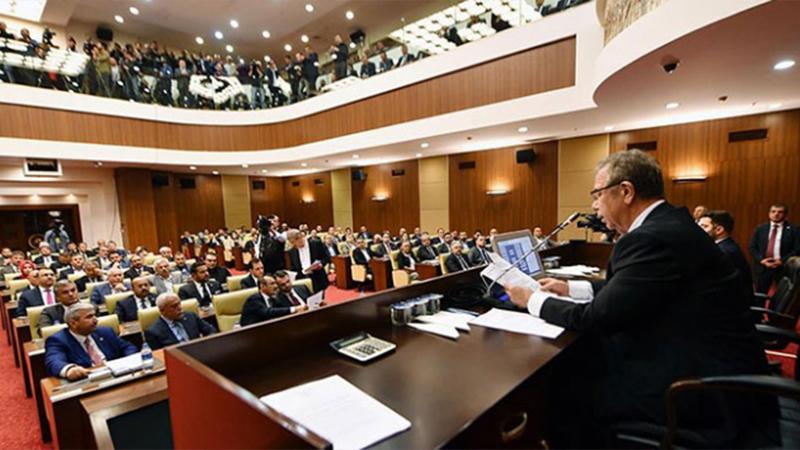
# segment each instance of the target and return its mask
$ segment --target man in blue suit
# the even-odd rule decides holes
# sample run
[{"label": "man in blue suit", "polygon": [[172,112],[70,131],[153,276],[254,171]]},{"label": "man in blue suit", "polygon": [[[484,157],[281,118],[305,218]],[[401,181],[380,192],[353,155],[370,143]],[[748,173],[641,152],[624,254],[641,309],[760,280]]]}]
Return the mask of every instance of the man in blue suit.
[{"label": "man in blue suit", "polygon": [[48,375],[57,376],[73,381],[87,377],[91,368],[103,365],[107,361],[117,359],[137,352],[136,347],[130,343],[119,338],[110,328],[104,327],[97,328],[97,320],[94,305],[80,302],[69,307],[64,315],[68,328],[60,331],[47,339],[45,343],[45,364]]},{"label": "man in blue suit", "polygon": [[94,304],[99,306],[105,303],[105,297],[112,294],[130,291],[129,290],[128,281],[123,279],[123,273],[121,269],[116,267],[109,269],[106,283],[97,286],[92,290],[91,301]]},{"label": "man in blue suit", "polygon": [[149,308],[155,306],[155,297],[150,292],[150,283],[148,277],[138,277],[131,282],[133,295],[117,302],[115,312],[118,316],[121,322],[130,322],[138,320],[138,310]]},{"label": "man in blue suit", "polygon": [[214,334],[216,330],[211,324],[201,319],[194,313],[182,311],[180,298],[172,292],[165,292],[158,296],[156,303],[161,315],[157,321],[146,330],[144,334],[147,343],[153,350]]},{"label": "man in blue suit", "polygon": [[17,316],[27,316],[27,308],[32,307],[46,305],[53,305],[56,303],[55,296],[55,292],[53,288],[55,281],[55,276],[53,271],[48,268],[43,268],[39,270],[39,286],[23,291],[20,295],[17,308]]}]

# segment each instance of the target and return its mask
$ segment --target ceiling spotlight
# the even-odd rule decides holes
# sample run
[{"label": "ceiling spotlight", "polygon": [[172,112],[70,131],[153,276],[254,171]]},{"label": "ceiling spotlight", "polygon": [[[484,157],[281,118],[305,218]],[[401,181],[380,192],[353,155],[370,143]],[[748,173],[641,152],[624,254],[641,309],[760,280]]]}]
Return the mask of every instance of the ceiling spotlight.
[{"label": "ceiling spotlight", "polygon": [[785,70],[791,68],[797,63],[793,60],[782,60],[775,64],[774,67],[775,70]]},{"label": "ceiling spotlight", "polygon": [[306,167],[309,165],[306,163],[301,163],[301,167]]},{"label": "ceiling spotlight", "polygon": [[267,62],[271,61],[271,57],[269,55],[265,55],[264,57],[264,61]]},{"label": "ceiling spotlight", "polygon": [[768,106],[768,109],[777,109],[783,106],[782,103],[773,103]]},{"label": "ceiling spotlight", "polygon": [[124,19],[123,17],[119,15],[115,15],[114,17],[115,21],[121,24],[124,23]]},{"label": "ceiling spotlight", "polygon": [[247,168],[250,166],[247,164],[242,164],[241,167],[246,169]]},{"label": "ceiling spotlight", "polygon": [[268,39],[272,36],[268,30],[263,30],[261,34],[263,38]]},{"label": "ceiling spotlight", "polygon": [[614,126],[607,126],[603,129],[606,131],[610,131],[614,130]]},{"label": "ceiling spotlight", "polygon": [[232,18],[229,23],[231,27],[235,29],[239,27],[239,23],[237,20],[233,19]]},{"label": "ceiling spotlight", "polygon": [[346,10],[345,16],[348,20],[352,20],[354,19],[354,15],[353,11],[349,10],[347,12]]},{"label": "ceiling spotlight", "polygon": [[215,170],[213,170],[212,173],[212,175],[219,175],[219,171]]},{"label": "ceiling spotlight", "polygon": [[312,13],[314,10],[314,6],[311,4],[306,4],[305,6],[305,10],[310,13]]},{"label": "ceiling spotlight", "polygon": [[289,44],[285,44],[284,49],[287,52],[291,52],[292,50],[292,46]]},{"label": "ceiling spotlight", "polygon": [[139,15],[140,13],[139,9],[133,6],[132,5],[129,9],[130,13],[134,15]]},{"label": "ceiling spotlight", "polygon": [[522,126],[524,127],[519,127],[518,130],[519,133],[527,133],[528,131],[528,127]]},{"label": "ceiling spotlight", "polygon": [[356,46],[355,42],[350,42],[349,46],[351,49],[355,49],[356,47]]},{"label": "ceiling spotlight", "polygon": [[671,102],[666,104],[666,109],[674,109],[680,106],[681,105],[677,102]]},{"label": "ceiling spotlight", "polygon": [[101,161],[96,161],[94,164],[95,167],[102,167],[104,163]]},{"label": "ceiling spotlight", "polygon": [[225,46],[225,48],[228,53],[232,53],[234,51],[234,47],[231,45],[229,44]]},{"label": "ceiling spotlight", "polygon": [[215,38],[219,40],[223,39],[224,37],[223,33],[220,31],[215,31],[214,34]]},{"label": "ceiling spotlight", "polygon": [[353,157],[351,158],[355,159],[359,159],[361,157],[357,154],[355,154],[351,156]]},{"label": "ceiling spotlight", "polygon": [[424,142],[420,144],[420,147],[424,149],[425,148],[427,148],[431,145],[427,142]]},{"label": "ceiling spotlight", "polygon": [[195,42],[199,45],[203,45],[204,43],[204,39],[201,37],[199,36],[195,38]]},{"label": "ceiling spotlight", "polygon": [[422,153],[417,153],[416,156],[418,158],[422,157],[423,156]]},{"label": "ceiling spotlight", "polygon": [[262,168],[261,173],[265,174],[269,172],[267,169],[263,169]]},{"label": "ceiling spotlight", "polygon": [[195,166],[190,166],[189,169],[193,171],[197,170],[197,167]]},{"label": "ceiling spotlight", "polygon": [[304,43],[308,43],[309,41],[309,37],[307,35],[303,34],[300,39]]}]

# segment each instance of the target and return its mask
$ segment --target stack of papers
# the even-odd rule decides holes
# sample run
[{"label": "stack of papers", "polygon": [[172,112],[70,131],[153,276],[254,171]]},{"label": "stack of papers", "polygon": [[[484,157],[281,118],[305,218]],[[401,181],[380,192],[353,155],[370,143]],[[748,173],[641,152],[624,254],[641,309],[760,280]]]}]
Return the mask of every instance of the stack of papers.
[{"label": "stack of papers", "polygon": [[439,335],[453,339],[458,339],[459,335],[459,330],[467,332],[471,331],[468,322],[475,317],[465,314],[461,314],[444,311],[441,311],[433,315],[424,315],[414,318],[415,322],[409,323],[408,326],[423,331]]},{"label": "stack of papers", "polygon": [[140,353],[136,353],[125,357],[107,361],[105,364],[107,368],[111,370],[112,374],[116,377],[137,371],[142,368],[142,358]]},{"label": "stack of papers", "polygon": [[323,301],[324,291],[323,289],[317,293],[307,298],[306,303],[309,309],[312,310],[320,308]]},{"label": "stack of papers", "polygon": [[510,263],[498,257],[493,259],[494,263],[488,264],[480,274],[502,286],[522,286],[527,287],[534,292],[539,289],[539,283],[516,267],[512,267]]},{"label": "stack of papers", "polygon": [[564,330],[564,328],[550,324],[539,318],[534,317],[528,313],[517,312],[493,308],[488,312],[470,321],[471,325],[479,326],[518,333],[539,336],[552,339],[557,338]]},{"label": "stack of papers", "polygon": [[266,405],[322,437],[332,444],[334,449],[359,449],[367,447],[410,428],[412,424],[406,419],[353,385],[339,375],[329,377],[265,396],[260,399]]},{"label": "stack of papers", "polygon": [[601,270],[597,267],[582,265],[574,265],[572,266],[566,266],[559,268],[551,269],[547,271],[549,274],[567,276],[589,276],[596,275]]}]

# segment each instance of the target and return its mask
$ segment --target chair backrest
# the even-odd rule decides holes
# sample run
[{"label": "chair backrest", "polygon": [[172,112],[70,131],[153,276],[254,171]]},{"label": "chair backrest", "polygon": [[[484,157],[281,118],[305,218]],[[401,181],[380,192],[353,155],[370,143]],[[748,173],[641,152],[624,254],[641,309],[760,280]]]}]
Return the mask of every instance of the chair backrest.
[{"label": "chair backrest", "polygon": [[347,243],[345,242],[339,242],[337,246],[338,248],[339,254],[344,255],[345,255],[348,253],[347,248]]},{"label": "chair backrest", "polygon": [[394,270],[399,270],[399,266],[398,259],[399,250],[393,250],[390,254],[390,258],[393,271]]},{"label": "chair backrest", "polygon": [[143,265],[148,266],[152,266],[159,255],[156,255],[152,253],[149,253],[144,257],[142,261]]},{"label": "chair backrest", "polygon": [[244,274],[242,275],[231,276],[227,278],[227,287],[229,292],[237,291],[241,289],[241,281],[250,274]]},{"label": "chair backrest", "polygon": [[137,319],[139,323],[142,333],[148,329],[151,325],[157,321],[160,316],[160,310],[156,307],[152,307],[144,309],[139,309],[137,312]]},{"label": "chair backrest", "polygon": [[421,247],[417,246],[416,247],[412,247],[412,254],[415,256],[413,257],[418,257],[419,248]]},{"label": "chair backrest", "polygon": [[118,316],[114,314],[104,316],[100,316],[96,319],[98,319],[98,326],[108,327],[112,329],[116,335],[120,335],[120,331],[119,324],[120,324]]},{"label": "chair backrest", "polygon": [[800,256],[794,256],[787,259],[784,265],[784,276],[788,277],[796,285],[798,285],[798,281],[800,281]]},{"label": "chair backrest", "polygon": [[190,312],[199,315],[199,302],[196,298],[186,299],[181,301],[181,307],[183,311]]},{"label": "chair backrest", "polygon": [[69,274],[67,277],[68,281],[73,282],[85,276],[84,274],[80,273],[77,274],[73,273],[74,274]]},{"label": "chair backrest", "polygon": [[6,286],[8,286],[11,281],[19,275],[18,273],[7,273],[9,274],[4,274],[4,281]]},{"label": "chair backrest", "polygon": [[45,340],[54,334],[68,326],[64,324],[57,324],[45,327],[40,330],[41,338]]},{"label": "chair backrest", "polygon": [[16,293],[30,286],[29,280],[25,279],[19,280],[12,280],[7,284],[9,291],[10,295],[10,299],[13,301],[17,299],[16,297]]},{"label": "chair backrest", "polygon": [[105,281],[100,281],[102,282],[97,282],[87,283],[86,286],[86,296],[87,298],[91,298],[92,293],[95,288],[96,287],[103,284],[107,284],[107,282]]},{"label": "chair backrest", "polygon": [[440,266],[442,273],[443,274],[445,274],[450,273],[449,272],[446,265],[446,259],[448,255],[449,254],[440,254],[439,257]]},{"label": "chair backrest", "polygon": [[381,246],[377,244],[374,244],[370,245],[370,250],[372,253],[373,254],[377,254],[378,251],[380,247]]},{"label": "chair backrest", "polygon": [[35,339],[38,335],[37,331],[39,318],[42,312],[47,306],[36,306],[34,307],[29,307],[26,309],[27,313],[27,316],[29,320],[29,324],[31,335]]},{"label": "chair backrest", "polygon": [[130,292],[123,292],[114,294],[106,295],[104,299],[107,309],[108,314],[114,314],[116,309],[116,305],[119,301],[124,299],[134,294]]},{"label": "chair backrest", "polygon": [[304,278],[302,279],[295,279],[295,281],[291,284],[294,286],[299,286],[301,285],[306,286],[309,292],[314,292],[313,283],[311,279],[309,278]]},{"label": "chair backrest", "polygon": [[248,297],[257,292],[259,288],[255,287],[253,288],[241,290],[224,294],[220,294],[212,296],[212,302],[220,331],[227,331],[233,328],[235,324],[239,322],[244,304]]}]

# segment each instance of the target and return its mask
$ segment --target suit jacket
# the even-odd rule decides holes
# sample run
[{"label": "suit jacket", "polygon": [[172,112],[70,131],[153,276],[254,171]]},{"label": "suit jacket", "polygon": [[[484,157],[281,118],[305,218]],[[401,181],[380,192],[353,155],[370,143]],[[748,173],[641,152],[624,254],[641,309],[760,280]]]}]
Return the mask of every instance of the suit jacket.
[{"label": "suit jacket", "polygon": [[53,255],[50,256],[50,262],[49,264],[45,264],[45,260],[43,255],[40,255],[33,260],[34,264],[38,267],[44,266],[48,267],[48,268],[53,266],[53,264],[57,264],[58,262],[58,257]]},{"label": "suit jacket", "polygon": [[228,277],[232,275],[229,270],[224,267],[218,266],[213,269],[209,269],[210,278],[214,280],[221,285],[226,283]]},{"label": "suit jacket", "polygon": [[[400,251],[397,255],[398,268],[403,269],[411,269],[411,259],[414,259],[412,254],[407,255]],[[416,260],[415,262],[415,268],[416,266]]]},{"label": "suit jacket", "polygon": [[[197,299],[201,306],[208,306],[211,302],[211,298],[206,296],[198,291],[194,281],[190,279],[188,282],[179,288],[178,295],[182,300],[194,298]],[[207,284],[212,296],[222,292],[220,285],[214,279],[209,279]]]},{"label": "suit jacket", "polygon": [[64,315],[65,309],[62,303],[58,303],[47,307],[42,311],[37,324],[37,334],[41,337],[40,330],[45,327],[64,323]]},{"label": "suit jacket", "polygon": [[[548,322],[590,335],[594,356],[599,357],[600,379],[594,389],[595,397],[600,403],[596,409],[609,415],[605,419],[645,420],[654,423],[664,424],[663,396],[670,384],[680,378],[748,374],[767,374],[767,367],[763,349],[754,329],[736,270],[714,243],[695,223],[687,210],[664,203],[655,208],[640,226],[618,240],[611,254],[605,282],[593,282],[594,300],[588,303],[576,303],[550,298],[543,302],[540,317]],[[702,419],[705,409],[699,405],[686,405],[688,414],[681,413],[690,422]]]},{"label": "suit jacket", "polygon": [[398,59],[396,66],[400,67],[401,66],[408,64],[414,61],[414,57],[410,53],[405,55],[401,55]]},{"label": "suit jacket", "polygon": [[[298,285],[293,287],[293,291],[305,302],[307,301],[308,297],[310,297],[312,293],[309,290],[305,285]],[[292,306],[293,302],[289,297],[288,293],[281,292],[278,296],[282,296],[281,303],[287,305]]]},{"label": "suit jacket", "polygon": [[[760,263],[766,256],[771,226],[769,222],[760,225],[756,228],[752,237],[749,247],[750,252],[752,256],[756,274],[757,275],[767,269]],[[789,257],[800,255],[800,231],[793,225],[784,220],[780,246],[780,254],[782,261],[786,261]]]},{"label": "suit jacket", "polygon": [[325,246],[325,248],[328,253],[331,257],[334,256],[338,256],[339,254],[338,246],[335,242],[332,246]]},{"label": "suit jacket", "polygon": [[[17,316],[20,317],[28,315],[26,309],[29,307],[41,306],[45,304],[40,289],[36,288],[23,291],[19,296],[17,310]],[[55,291],[53,294],[55,300]]]},{"label": "suit jacket", "polygon": [[[64,329],[48,338],[45,343],[45,364],[47,372],[50,376],[59,376],[62,369],[69,364],[75,364],[87,368],[92,367],[92,362],[82,343],[78,342],[71,334],[68,329]],[[111,328],[99,327],[90,335],[107,360],[113,360],[136,353],[137,349],[134,345],[118,337]]]},{"label": "suit jacket", "polygon": [[68,279],[68,276],[75,273],[74,269],[71,265],[62,271],[58,277],[59,280],[63,280]]},{"label": "suit jacket", "polygon": [[[167,323],[163,318],[159,317],[159,319],[144,332],[145,338],[150,348],[154,350],[173,345],[179,343],[177,339]],[[178,322],[181,323],[190,340],[215,334],[217,331],[211,324],[199,318],[196,314],[189,312],[184,312]]]},{"label": "suit jacket", "polygon": [[[368,266],[369,262],[360,249],[354,248],[352,252],[353,258],[356,264]],[[373,256],[368,248],[363,249],[370,257],[374,257]]]},{"label": "suit jacket", "polygon": [[241,280],[241,285],[242,289],[252,288],[258,286],[258,282],[252,274],[249,274],[249,275]]},{"label": "suit jacket", "polygon": [[[136,298],[133,295],[117,302],[115,312],[118,316],[120,322],[130,322],[138,320],[138,313],[139,305]],[[156,305],[154,296],[148,295],[145,299],[149,307],[152,307]]]},{"label": "suit jacket", "polygon": [[432,245],[430,246],[419,246],[417,254],[417,259],[420,261],[434,260],[438,258],[439,253],[435,247]]},{"label": "suit jacket", "polygon": [[444,242],[443,242],[437,247],[437,251],[441,254],[450,253],[450,248],[448,244]]},{"label": "suit jacket", "polygon": [[382,243],[378,246],[377,254],[378,256],[383,257],[388,257],[391,255],[391,251],[396,250],[396,246],[389,244],[389,248],[387,251],[386,244]]},{"label": "suit jacket", "polygon": [[285,303],[285,298],[280,295],[270,300],[269,307],[266,303],[261,292],[257,292],[249,297],[245,302],[243,306],[240,324],[244,326],[265,321],[287,315],[291,313],[291,305]]},{"label": "suit jacket", "polygon": [[488,254],[488,250],[484,247],[483,252],[476,246],[468,251],[467,257],[469,261],[472,266],[476,266],[486,264],[488,264],[490,261]]},{"label": "suit jacket", "polygon": [[[167,289],[167,285],[162,277],[158,275],[154,275],[152,278],[152,283],[156,290],[159,295],[168,291]],[[176,273],[172,272],[167,280],[175,285],[181,284],[183,283],[183,279],[180,273]],[[170,294],[173,290],[169,290]]]},{"label": "suit jacket", "polygon": [[132,267],[124,272],[123,277],[132,280],[139,277],[144,276],[153,275],[152,269],[144,265],[141,269],[136,269]]},{"label": "suit jacket", "polygon": [[106,281],[100,277],[93,277],[91,278],[87,276],[84,276],[74,281],[79,292],[86,292],[86,286],[88,283],[92,283]]},{"label": "suit jacket", "polygon": [[452,273],[468,269],[470,266],[468,259],[462,254],[458,255],[451,253],[446,257],[445,262],[446,268],[447,266],[448,273]]},{"label": "suit jacket", "polygon": [[727,256],[733,265],[738,271],[746,294],[748,297],[752,296],[753,290],[753,281],[751,269],[740,247],[733,239],[729,237],[717,244],[719,249]]},{"label": "suit jacket", "polygon": [[[299,253],[299,249],[293,248],[289,251],[290,265],[290,270],[297,272],[297,279],[307,278],[311,278],[315,293],[327,288],[329,283],[327,275],[324,269],[314,271],[310,274],[304,274],[302,268]],[[323,244],[319,241],[308,240],[306,244],[309,248],[310,258],[311,262],[320,261],[323,266],[330,263],[331,259],[329,253]]]},{"label": "suit jacket", "polygon": [[[105,297],[114,293],[111,285],[107,283],[105,284],[99,285],[93,289],[92,294],[90,298],[91,302],[96,305],[101,305],[105,303]],[[126,290],[131,289],[127,280],[122,283],[126,285]]]},{"label": "suit jacket", "polygon": [[376,75],[376,67],[374,63],[368,61],[367,63],[362,63],[359,74],[361,78],[367,78]]}]

